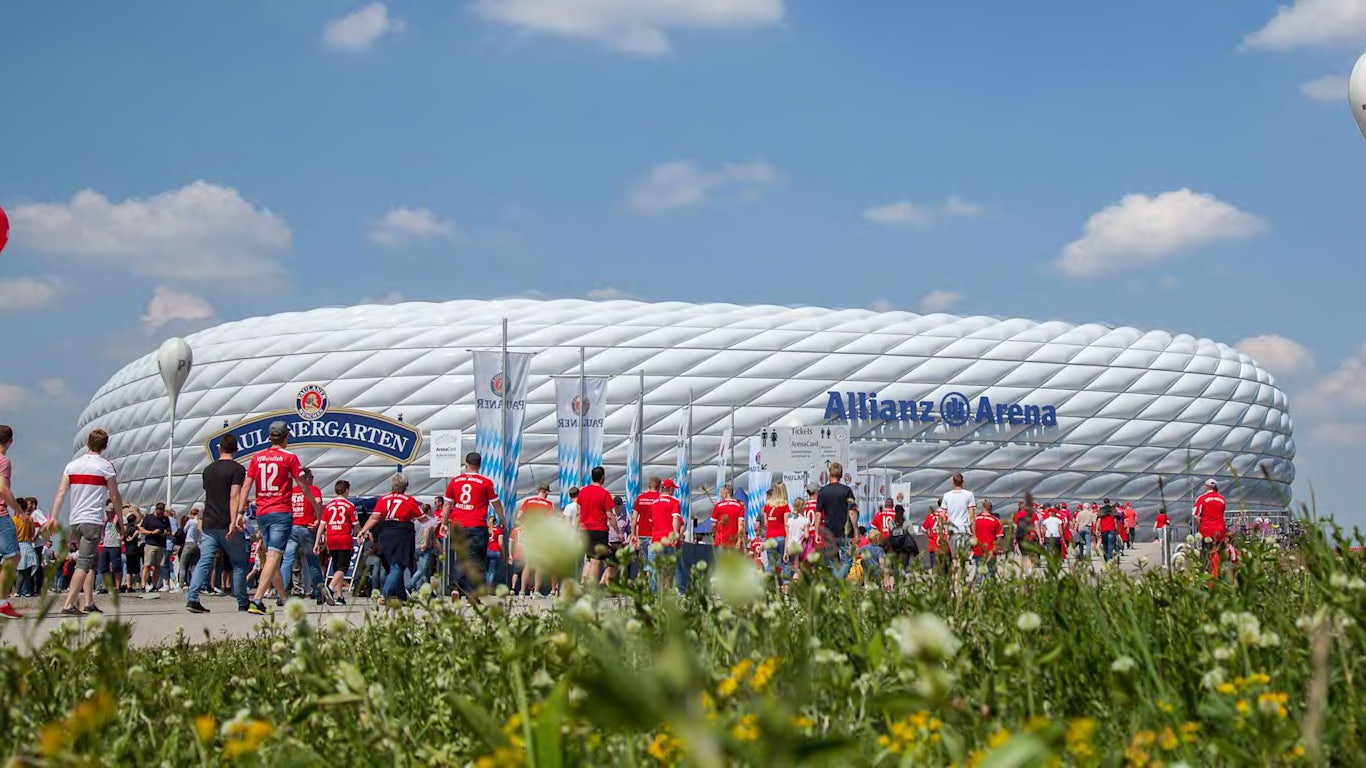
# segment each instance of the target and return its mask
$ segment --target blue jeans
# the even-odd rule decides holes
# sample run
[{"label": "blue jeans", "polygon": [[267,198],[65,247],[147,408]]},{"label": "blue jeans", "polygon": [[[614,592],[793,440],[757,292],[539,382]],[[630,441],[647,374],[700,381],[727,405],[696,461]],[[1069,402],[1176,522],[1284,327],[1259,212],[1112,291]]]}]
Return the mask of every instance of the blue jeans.
[{"label": "blue jeans", "polygon": [[852,566],[852,559],[850,549],[850,538],[837,538],[833,541],[838,553],[838,564],[832,562],[832,568],[840,580],[846,580]]},{"label": "blue jeans", "polygon": [[974,555],[974,562],[976,571],[978,575],[978,582],[982,583],[988,578],[994,579],[996,575],[996,557],[993,555],[985,558],[986,566],[986,570],[984,574],[982,567],[984,557],[980,555]]},{"label": "blue jeans", "polygon": [[[648,567],[651,574],[651,588],[656,591],[659,589],[658,574],[658,570],[655,566],[656,556],[652,547],[646,550]],[[680,553],[680,548],[676,546],[672,547],[665,546],[657,557],[671,556],[678,557]],[[680,584],[676,573],[674,577],[676,587]],[[681,571],[681,560],[679,566],[677,570]]]},{"label": "blue jeans", "polygon": [[417,567],[416,571],[408,581],[406,587],[409,592],[416,592],[423,584],[428,582],[433,572],[438,551],[435,547],[418,551]]},{"label": "blue jeans", "polygon": [[1091,531],[1088,527],[1077,531],[1077,545],[1080,555],[1085,558],[1091,556]]},{"label": "blue jeans", "polygon": [[[782,577],[791,577],[792,567],[788,564],[783,562],[786,552],[785,546],[786,542],[785,536],[765,540],[765,551],[767,555],[765,569],[767,573],[772,574],[776,572]],[[769,540],[775,542],[776,546],[772,549],[767,549]]]},{"label": "blue jeans", "polygon": [[323,577],[317,556],[313,553],[314,535],[306,526],[293,525],[284,553],[281,571],[286,596],[290,591],[293,566],[300,551],[304,552],[304,564],[309,570],[312,586],[312,593],[315,598],[321,595]]},{"label": "blue jeans", "polygon": [[498,579],[501,560],[501,552],[490,552],[485,555],[487,560],[486,567],[485,581],[490,586],[496,586]]},{"label": "blue jeans", "polygon": [[400,600],[406,600],[408,597],[408,592],[405,585],[403,575],[403,568],[396,563],[390,565],[383,586],[382,595],[387,598],[396,598]]},{"label": "blue jeans", "polygon": [[232,590],[239,607],[246,607],[248,603],[247,592],[248,553],[246,539],[242,532],[235,532],[229,535],[226,529],[204,529],[201,544],[201,556],[195,568],[187,597],[188,602],[198,602],[200,593],[205,587],[220,550],[226,552],[232,567]]},{"label": "blue jeans", "polygon": [[292,513],[287,512],[279,512],[258,516],[255,521],[266,545],[267,551],[284,553],[291,536],[293,525]]},{"label": "blue jeans", "polygon": [[16,528],[11,515],[0,517],[0,562],[13,557],[18,557],[20,550]]},{"label": "blue jeans", "polygon": [[1115,531],[1101,531],[1104,558],[1107,561],[1113,560],[1117,546],[1117,535]]}]

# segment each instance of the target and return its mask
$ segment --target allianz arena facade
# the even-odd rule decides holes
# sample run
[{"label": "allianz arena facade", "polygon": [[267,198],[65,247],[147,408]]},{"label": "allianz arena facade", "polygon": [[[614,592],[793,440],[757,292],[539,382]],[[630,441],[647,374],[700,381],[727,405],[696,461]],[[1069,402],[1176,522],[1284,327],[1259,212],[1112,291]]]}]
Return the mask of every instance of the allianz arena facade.
[{"label": "allianz arena facade", "polygon": [[[734,415],[736,442],[772,426],[849,425],[858,467],[886,470],[893,483],[909,484],[912,503],[933,499],[949,488],[950,475],[961,470],[978,496],[1008,503],[1030,490],[1041,500],[1090,501],[1106,497],[1130,500],[1148,517],[1163,497],[1173,509],[1183,508],[1206,478],[1217,477],[1234,508],[1283,510],[1294,475],[1294,444],[1286,397],[1269,374],[1245,354],[1210,340],[1158,331],[974,316],[707,304],[517,299],[331,308],[235,321],[188,336],[195,362],[177,409],[172,487],[176,504],[199,503],[207,442],[229,424],[295,408],[300,387],[322,386],[333,405],[364,411],[422,430],[464,429],[466,450],[473,445],[475,401],[471,350],[499,348],[506,318],[511,350],[532,352],[518,494],[557,476],[554,376],[577,375],[584,347],[587,375],[610,375],[604,461],[611,489],[622,492],[628,433],[644,371],[644,474],[673,474],[676,438],[688,399],[693,398],[694,513],[704,512],[719,439]],[[142,504],[165,497],[170,408],[153,353],[127,364],[99,390],[80,418],[75,444],[94,426],[108,429],[125,497]],[[340,448],[298,448],[325,491],[343,475],[361,496],[386,492],[394,460]],[[429,439],[419,442],[408,472],[416,496],[437,494],[443,481],[428,476]],[[742,487],[747,453],[741,444],[734,450]]]}]

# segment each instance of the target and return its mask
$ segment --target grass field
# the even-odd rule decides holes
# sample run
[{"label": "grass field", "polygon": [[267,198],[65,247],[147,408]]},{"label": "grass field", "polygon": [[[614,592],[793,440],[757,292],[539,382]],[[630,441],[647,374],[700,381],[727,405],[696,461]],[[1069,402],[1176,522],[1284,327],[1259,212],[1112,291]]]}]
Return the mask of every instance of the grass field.
[{"label": "grass field", "polygon": [[1360,616],[1366,615],[1366,563],[1346,542],[1317,538],[1292,551],[1248,546],[1236,570],[1215,582],[1193,570],[1093,577],[1043,573],[1029,579],[1002,578],[978,588],[925,575],[890,592],[838,583],[821,568],[782,597],[745,563],[721,558],[687,595],[655,598],[643,584],[565,599],[550,613],[517,613],[494,599],[473,613],[422,599],[354,628],[308,624],[300,604],[287,607],[252,640],[143,650],[129,649],[125,625],[76,621],[28,658],[5,646],[0,664],[0,745],[14,765],[668,765],[1227,765],[1360,764],[1366,697],[1357,685],[1366,663]]}]

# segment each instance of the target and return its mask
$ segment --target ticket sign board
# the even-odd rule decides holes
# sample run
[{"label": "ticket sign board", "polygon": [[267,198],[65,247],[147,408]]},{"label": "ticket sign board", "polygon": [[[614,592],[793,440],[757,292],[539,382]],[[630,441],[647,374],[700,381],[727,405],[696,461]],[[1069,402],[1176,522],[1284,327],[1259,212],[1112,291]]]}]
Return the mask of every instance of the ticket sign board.
[{"label": "ticket sign board", "polygon": [[797,473],[802,474],[802,485],[825,485],[829,480],[828,469],[831,463],[840,463],[846,467],[850,466],[850,436],[848,427],[840,425],[824,425],[811,427],[773,427],[762,430],[758,438],[762,468],[781,475],[786,479]]},{"label": "ticket sign board", "polygon": [[459,430],[435,430],[431,431],[430,465],[429,474],[431,478],[451,478],[462,473],[464,460],[463,451],[463,433]]}]

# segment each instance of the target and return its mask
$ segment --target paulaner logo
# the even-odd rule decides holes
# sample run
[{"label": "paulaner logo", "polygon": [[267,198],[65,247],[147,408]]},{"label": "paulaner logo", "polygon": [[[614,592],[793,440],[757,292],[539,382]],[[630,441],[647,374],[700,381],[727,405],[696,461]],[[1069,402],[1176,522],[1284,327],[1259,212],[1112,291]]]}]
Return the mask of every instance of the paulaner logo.
[{"label": "paulaner logo", "polygon": [[1057,408],[1052,405],[1029,405],[1005,402],[993,402],[986,396],[979,397],[975,404],[966,396],[955,391],[942,397],[937,410],[934,401],[922,401],[879,399],[877,392],[844,392],[828,391],[824,416],[825,420],[884,421],[926,423],[942,422],[953,427],[965,426],[970,423],[1057,426]]}]

